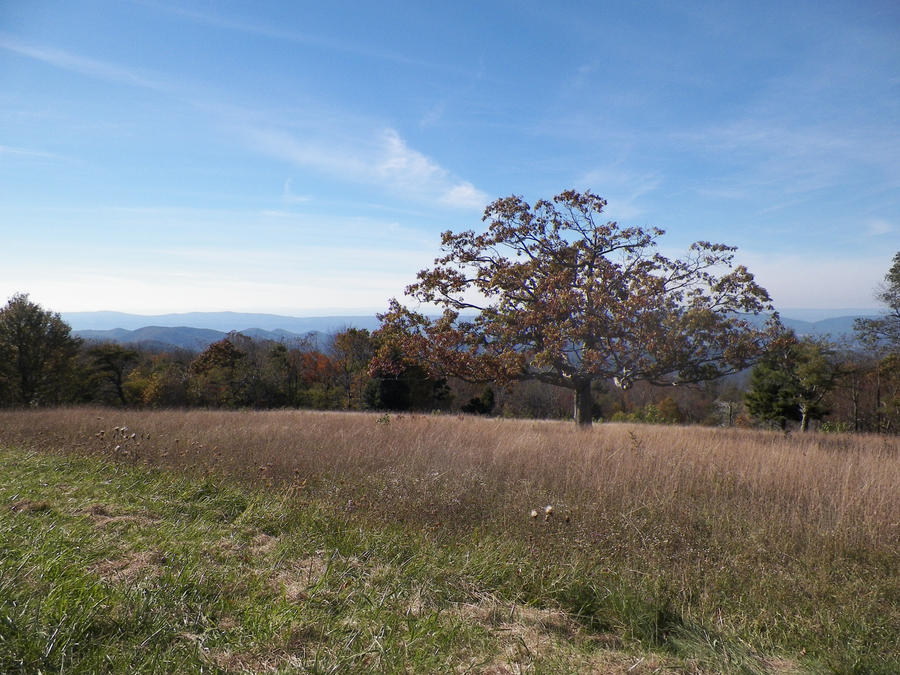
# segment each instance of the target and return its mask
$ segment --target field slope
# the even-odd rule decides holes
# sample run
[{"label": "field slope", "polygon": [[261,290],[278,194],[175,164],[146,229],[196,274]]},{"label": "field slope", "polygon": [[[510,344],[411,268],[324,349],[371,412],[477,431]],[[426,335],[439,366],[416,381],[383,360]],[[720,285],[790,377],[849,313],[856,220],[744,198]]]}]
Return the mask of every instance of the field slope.
[{"label": "field slope", "polygon": [[0,413],[0,672],[613,672],[900,672],[900,515],[898,439],[877,437],[823,436],[791,437],[755,432],[603,424],[589,432],[554,423],[436,417],[292,412],[144,412],[76,409]]}]

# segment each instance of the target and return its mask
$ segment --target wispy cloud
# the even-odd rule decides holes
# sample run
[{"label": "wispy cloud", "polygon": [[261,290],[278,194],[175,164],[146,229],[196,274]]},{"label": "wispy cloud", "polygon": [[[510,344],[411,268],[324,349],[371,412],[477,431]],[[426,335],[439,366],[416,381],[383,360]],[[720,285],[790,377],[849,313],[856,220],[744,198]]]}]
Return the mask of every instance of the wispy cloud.
[{"label": "wispy cloud", "polygon": [[236,19],[217,14],[176,7],[154,2],[143,2],[144,5],[211,27],[277,40],[290,42],[324,50],[406,65],[418,66],[452,72],[463,72],[458,68],[409,57],[393,51],[368,47],[353,41],[335,39],[317,34],[285,29],[277,26],[244,19]]},{"label": "wispy cloud", "polygon": [[286,204],[296,204],[305,203],[311,201],[312,197],[308,195],[299,195],[294,193],[292,187],[292,178],[285,179],[282,195],[282,201]]},{"label": "wispy cloud", "polygon": [[814,191],[843,186],[861,171],[873,171],[872,179],[896,183],[900,178],[900,164],[896,161],[900,153],[900,133],[883,129],[878,130],[862,126],[820,122],[807,124],[786,118],[762,117],[754,119],[745,118],[693,131],[678,132],[672,135],[673,140],[688,147],[691,151],[721,159],[721,165],[733,167],[745,188],[762,187],[773,189],[787,197],[807,194]]},{"label": "wispy cloud", "polygon": [[345,180],[380,186],[393,192],[426,201],[433,201],[456,208],[469,209],[480,208],[488,202],[488,196],[469,182],[456,178],[448,171],[422,153],[410,147],[394,129],[386,129],[367,139],[312,139],[281,130],[250,128],[245,130],[247,140],[252,148],[262,153]]},{"label": "wispy cloud", "polygon": [[57,161],[70,161],[70,158],[64,156],[59,154],[35,149],[14,147],[0,145],[0,156],[16,157],[26,159],[52,160]]},{"label": "wispy cloud", "polygon": [[163,80],[119,65],[82,56],[63,50],[51,47],[35,45],[24,42],[11,35],[0,33],[0,48],[47,64],[62,69],[109,82],[162,91],[168,90],[170,86]]},{"label": "wispy cloud", "polygon": [[644,205],[643,198],[657,189],[663,181],[657,174],[637,174],[615,166],[594,168],[577,180],[577,184],[586,189],[590,189],[607,200],[608,206],[606,210],[610,215],[620,219],[631,220],[643,214],[648,210]]},{"label": "wispy cloud", "polygon": [[244,133],[251,148],[264,154],[282,159],[294,164],[313,168],[330,174],[362,177],[370,168],[366,162],[352,155],[347,149],[327,144],[321,141],[308,138],[301,138],[285,131],[271,129],[247,128]]},{"label": "wispy cloud", "polygon": [[866,228],[866,233],[870,236],[882,236],[896,231],[897,227],[885,219],[876,219],[869,221],[869,222]]},{"label": "wispy cloud", "polygon": [[428,128],[438,124],[445,114],[446,104],[444,101],[440,101],[432,106],[422,117],[419,122],[420,128]]},{"label": "wispy cloud", "polygon": [[[412,148],[391,128],[354,139],[332,119],[309,119],[304,132],[284,131],[279,125],[265,122],[244,124],[243,134],[251,147],[259,152],[342,179],[381,186],[395,193],[455,208],[468,209],[481,208],[489,199],[470,182],[459,179],[424,154]],[[66,70],[108,82],[149,89],[183,97],[187,93],[164,78],[52,47],[29,44],[0,31],[0,48]],[[171,10],[198,20],[223,23],[223,27],[260,32],[277,37],[301,39],[295,34],[280,35],[279,29],[254,27],[187,11]],[[195,107],[209,111],[212,115],[226,118],[234,115],[234,107],[193,100]],[[50,158],[51,154],[0,145],[1,154]],[[308,200],[307,196],[293,194],[287,184],[281,198],[283,202],[296,204]],[[253,110],[244,113],[259,120],[260,112]],[[356,125],[371,126],[366,122],[357,120]]]}]

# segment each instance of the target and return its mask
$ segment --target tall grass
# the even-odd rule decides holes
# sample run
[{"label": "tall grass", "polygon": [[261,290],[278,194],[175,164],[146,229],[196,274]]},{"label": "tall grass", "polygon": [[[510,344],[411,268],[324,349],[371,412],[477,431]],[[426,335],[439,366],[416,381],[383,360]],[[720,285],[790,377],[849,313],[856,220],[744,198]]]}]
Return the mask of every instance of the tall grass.
[{"label": "tall grass", "polygon": [[191,475],[220,474],[260,487],[287,488],[293,499],[324,504],[350,518],[426,535],[436,542],[466,542],[473,547],[498,538],[522,547],[538,564],[516,572],[517,562],[496,561],[478,572],[493,591],[517,603],[552,603],[591,630],[622,630],[648,645],[714,654],[726,637],[734,660],[741,644],[752,652],[791,654],[837,672],[900,668],[895,638],[900,634],[900,438],[858,435],[788,435],[760,431],[606,424],[584,431],[566,423],[435,416],[305,412],[115,411],[104,408],[0,412],[0,445],[103,456],[125,462],[171,468]]},{"label": "tall grass", "polygon": [[673,535],[699,526],[698,516],[713,515],[718,529],[741,522],[797,548],[827,540],[829,550],[883,548],[897,543],[900,524],[900,438],[874,435],[793,435],[747,430],[605,424],[586,432],[567,423],[436,416],[303,412],[122,412],[101,409],[0,412],[0,442],[7,445],[102,454],[124,460],[199,472],[222,472],[245,481],[268,483],[328,483],[329,490],[367,499],[373,512],[460,528],[488,522],[503,529],[529,520],[522,515],[546,502],[557,504],[556,516],[570,515],[568,534],[594,532],[597,521],[638,519],[645,511],[675,527]]}]

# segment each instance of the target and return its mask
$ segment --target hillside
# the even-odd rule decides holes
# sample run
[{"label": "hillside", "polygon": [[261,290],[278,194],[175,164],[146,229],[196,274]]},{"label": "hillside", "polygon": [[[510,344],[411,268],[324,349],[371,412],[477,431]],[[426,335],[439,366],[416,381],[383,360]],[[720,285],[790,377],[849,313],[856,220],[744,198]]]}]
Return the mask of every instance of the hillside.
[{"label": "hillside", "polygon": [[73,331],[75,335],[89,341],[104,342],[113,342],[125,345],[140,345],[146,348],[157,349],[185,349],[191,351],[201,351],[214,342],[218,341],[225,337],[227,333],[215,330],[182,326],[178,327],[146,326],[135,330],[130,330],[119,328],[108,330],[87,330]]}]

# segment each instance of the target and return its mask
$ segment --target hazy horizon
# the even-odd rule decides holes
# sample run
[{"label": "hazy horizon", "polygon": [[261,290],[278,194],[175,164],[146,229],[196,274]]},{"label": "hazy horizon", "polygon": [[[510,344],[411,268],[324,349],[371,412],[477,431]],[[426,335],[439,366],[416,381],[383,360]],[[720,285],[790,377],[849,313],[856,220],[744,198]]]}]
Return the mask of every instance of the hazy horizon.
[{"label": "hazy horizon", "polygon": [[[116,328],[125,328],[125,326],[113,325],[114,317],[129,318],[130,329],[152,325],[160,325],[174,327],[189,326],[178,322],[179,318],[204,317],[220,322],[220,318],[232,315],[238,316],[310,320],[321,319],[338,321],[343,318],[370,318],[385,310],[381,309],[370,310],[360,309],[354,312],[343,312],[325,313],[311,312],[288,314],[265,312],[233,312],[229,311],[167,312],[156,314],[121,312],[114,310],[59,312],[63,319],[72,325],[73,330],[104,330]],[[835,318],[876,315],[880,313],[879,308],[840,308],[828,309],[806,308],[776,308],[782,317],[802,321],[815,322]],[[269,329],[284,328],[267,321],[265,326],[235,326],[235,330],[265,327]],[[146,319],[148,323],[141,323],[139,319]],[[153,324],[153,319],[160,320],[160,323]]]}]

